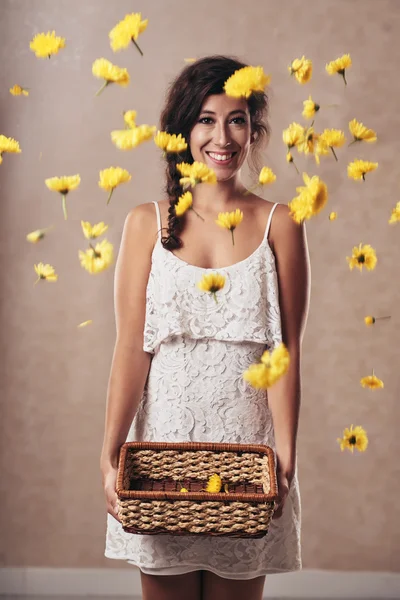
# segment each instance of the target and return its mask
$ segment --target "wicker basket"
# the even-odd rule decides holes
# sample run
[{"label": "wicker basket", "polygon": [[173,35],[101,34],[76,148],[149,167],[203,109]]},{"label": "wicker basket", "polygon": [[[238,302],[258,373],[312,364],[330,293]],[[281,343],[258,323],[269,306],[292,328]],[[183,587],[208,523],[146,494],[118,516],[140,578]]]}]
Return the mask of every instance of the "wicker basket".
[{"label": "wicker basket", "polygon": [[[198,442],[168,443],[156,442],[127,442],[121,446],[116,488],[118,497],[119,515],[124,530],[129,533],[144,534],[203,535],[248,538],[258,538],[266,536],[278,496],[273,450],[269,446]],[[216,472],[222,479],[221,492],[215,493],[204,492],[209,477]],[[183,486],[188,492],[180,491]]]}]

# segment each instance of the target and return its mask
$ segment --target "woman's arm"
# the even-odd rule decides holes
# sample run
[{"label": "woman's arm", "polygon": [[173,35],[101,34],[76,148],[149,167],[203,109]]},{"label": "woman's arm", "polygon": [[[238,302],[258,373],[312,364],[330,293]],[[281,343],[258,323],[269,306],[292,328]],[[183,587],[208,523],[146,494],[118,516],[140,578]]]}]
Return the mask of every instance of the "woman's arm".
[{"label": "woman's arm", "polygon": [[289,208],[285,205],[280,205],[275,210],[275,218],[272,222],[271,231],[271,245],[275,254],[279,288],[279,299],[282,328],[282,340],[289,350],[290,356],[290,365],[287,373],[276,382],[268,391],[268,401],[273,419],[277,459],[277,470],[288,478],[289,484],[293,477],[296,465],[296,448],[301,392],[301,353],[302,341],[308,313],[310,289],[310,270],[308,249],[304,224],[298,225],[289,215]]}]

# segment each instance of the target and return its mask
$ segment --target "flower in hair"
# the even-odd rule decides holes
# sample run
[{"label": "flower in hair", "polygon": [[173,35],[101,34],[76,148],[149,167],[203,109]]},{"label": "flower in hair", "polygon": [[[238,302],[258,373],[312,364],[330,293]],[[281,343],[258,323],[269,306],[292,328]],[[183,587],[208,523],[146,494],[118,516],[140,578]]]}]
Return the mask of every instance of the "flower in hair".
[{"label": "flower in hair", "polygon": [[191,192],[188,191],[179,197],[177,204],[175,206],[175,213],[178,218],[185,214],[188,210],[192,210],[200,218],[204,221],[204,218],[199,215],[193,208],[193,198]]},{"label": "flower in hair", "polygon": [[157,126],[141,125],[127,130],[115,130],[111,132],[111,138],[116,147],[122,150],[129,150],[134,148],[143,142],[151,139],[153,136]]},{"label": "flower in hair", "polygon": [[165,152],[163,153],[178,153],[187,149],[187,143],[185,139],[181,134],[170,134],[166,132],[158,131],[154,138],[155,144]]},{"label": "flower in hair", "polygon": [[349,54],[344,54],[343,56],[327,64],[325,68],[329,75],[333,75],[338,74],[342,76],[344,81],[345,85],[347,85],[345,74],[345,70],[351,67],[352,63],[351,58]]},{"label": "flower in hair", "polygon": [[295,77],[300,84],[304,84],[310,81],[312,74],[312,61],[308,59],[303,55],[301,59],[297,58],[293,60],[291,64],[288,68],[290,75]]},{"label": "flower in hair", "polygon": [[214,170],[201,162],[195,161],[192,163],[179,163],[175,166],[183,176],[180,180],[180,185],[185,189],[192,187],[200,183],[209,183],[213,184],[217,182],[217,178]]},{"label": "flower in hair", "polygon": [[208,274],[204,274],[201,280],[197,283],[197,287],[202,291],[211,293],[214,298],[215,302],[218,303],[216,293],[224,287],[226,278],[222,275],[218,273],[210,273]]},{"label": "flower in hair", "polygon": [[111,62],[104,58],[100,58],[95,60],[92,66],[92,73],[95,77],[100,78],[105,80],[104,85],[94,94],[97,96],[102,92],[105,87],[112,83],[116,83],[124,87],[128,85],[130,80],[129,74],[126,68],[122,68],[112,64]]},{"label": "flower in hair", "polygon": [[225,228],[231,231],[233,246],[234,244],[234,231],[237,226],[242,222],[243,218],[243,212],[239,209],[234,210],[236,211],[220,213],[218,215],[218,219],[215,221],[220,227]]},{"label": "flower in hair", "polygon": [[112,50],[115,52],[128,47],[131,41],[135,46],[143,57],[143,53],[136,41],[138,37],[147,27],[149,19],[141,20],[141,13],[132,13],[126,15],[124,19],[119,22],[109,33],[110,43]]},{"label": "flower in hair", "polygon": [[367,433],[363,427],[359,426],[353,427],[353,423],[349,428],[345,428],[343,434],[343,438],[337,438],[337,441],[340,445],[342,451],[347,449],[354,453],[354,448],[361,452],[365,451],[368,445],[368,440]]},{"label": "flower in hair", "polygon": [[227,80],[224,85],[224,90],[227,96],[238,98],[242,97],[249,98],[253,92],[263,92],[265,88],[271,82],[271,77],[265,74],[261,66],[247,66],[235,71]]}]

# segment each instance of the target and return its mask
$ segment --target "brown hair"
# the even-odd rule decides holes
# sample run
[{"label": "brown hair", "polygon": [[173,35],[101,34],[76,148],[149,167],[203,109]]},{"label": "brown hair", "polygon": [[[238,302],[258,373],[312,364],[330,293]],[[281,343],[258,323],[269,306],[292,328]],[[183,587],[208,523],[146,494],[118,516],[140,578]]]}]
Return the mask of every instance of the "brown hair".
[{"label": "brown hair", "polygon": [[[160,130],[172,134],[181,134],[188,141],[192,130],[200,112],[206,96],[224,93],[224,83],[235,71],[248,65],[233,57],[215,55],[203,58],[185,67],[182,71],[172,82],[169,87],[164,107],[161,114],[160,125]],[[161,241],[164,248],[171,250],[182,247],[182,242],[179,236],[184,224],[184,218],[178,218],[175,213],[175,206],[183,191],[179,181],[181,175],[175,166],[181,162],[194,163],[189,144],[187,150],[179,153],[166,153],[166,191],[170,202],[168,219],[167,236],[162,236]],[[250,115],[252,132],[254,136],[254,141],[250,147],[250,169],[257,174],[261,168],[259,155],[260,149],[269,137],[270,129],[266,119],[268,115],[269,101],[267,95],[263,92],[255,92],[247,99]]]}]

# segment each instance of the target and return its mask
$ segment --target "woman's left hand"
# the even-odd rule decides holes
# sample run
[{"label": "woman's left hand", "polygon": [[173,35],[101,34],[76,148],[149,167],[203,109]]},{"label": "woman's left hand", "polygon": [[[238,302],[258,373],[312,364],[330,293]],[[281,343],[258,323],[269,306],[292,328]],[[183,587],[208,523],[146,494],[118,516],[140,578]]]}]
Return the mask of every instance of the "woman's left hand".
[{"label": "woman's left hand", "polygon": [[276,507],[272,519],[276,519],[281,518],[284,505],[289,492],[290,484],[291,482],[285,474],[281,472],[277,472],[277,476],[278,492],[279,498],[276,503]]}]

